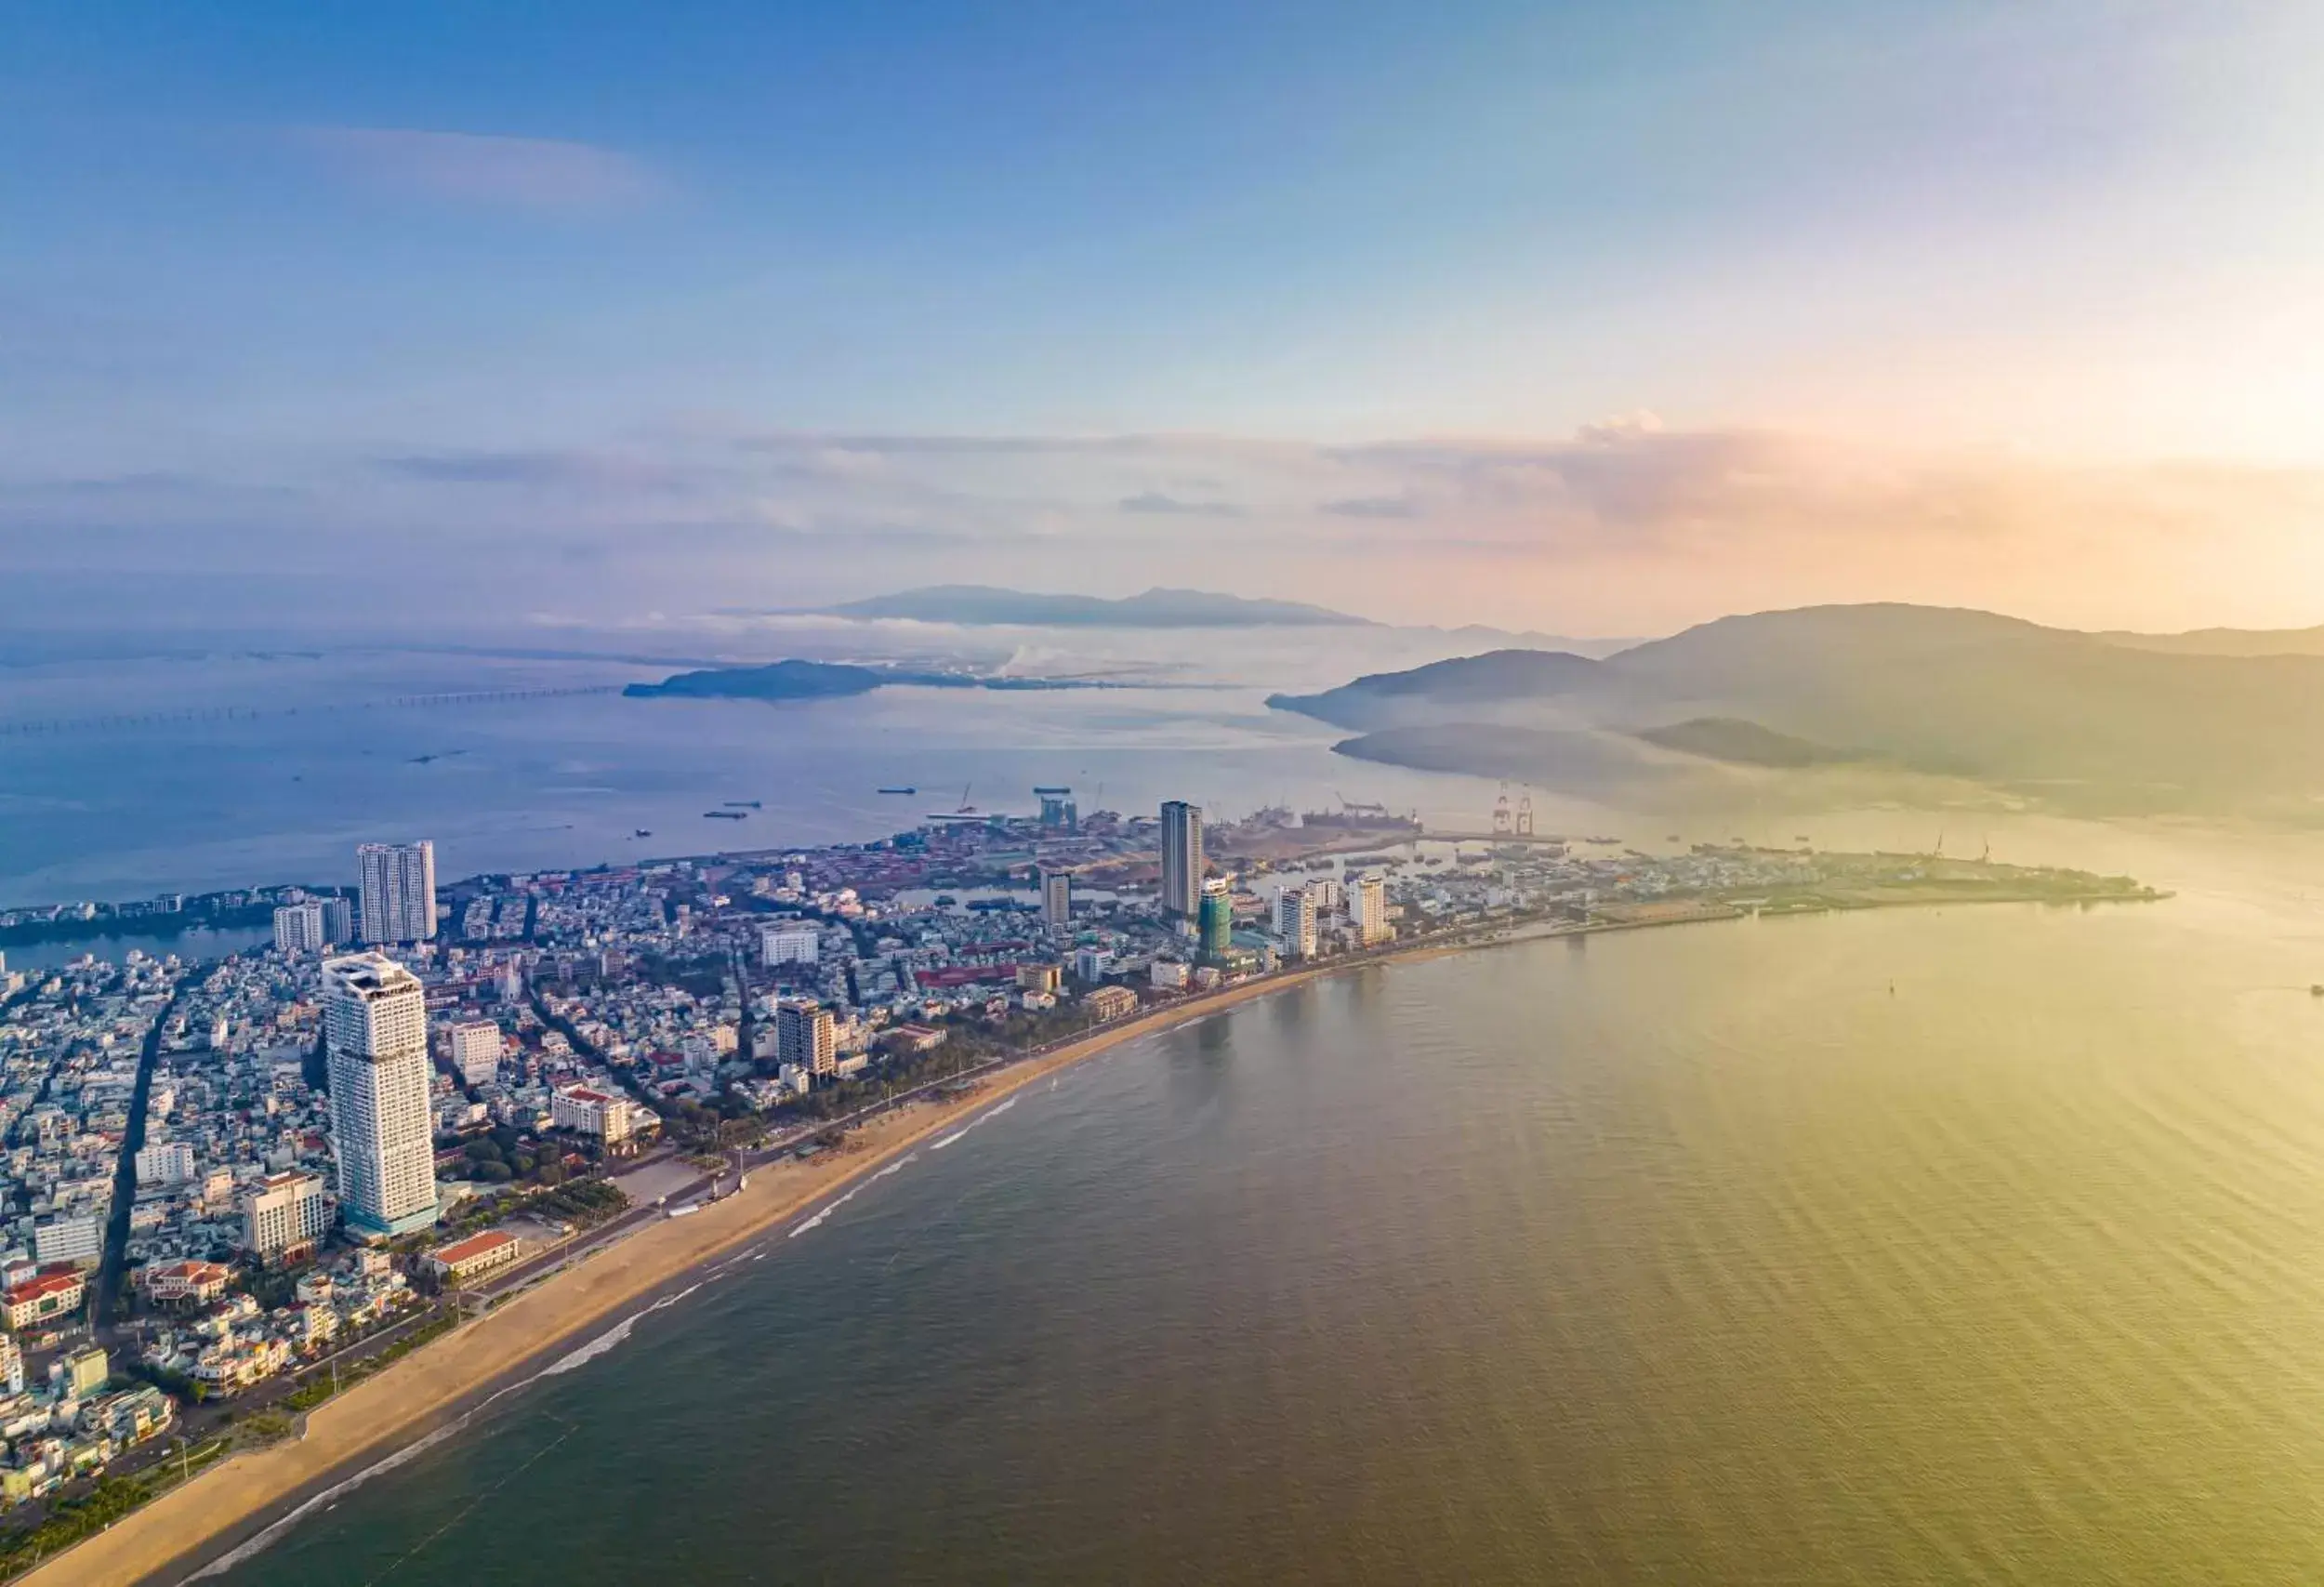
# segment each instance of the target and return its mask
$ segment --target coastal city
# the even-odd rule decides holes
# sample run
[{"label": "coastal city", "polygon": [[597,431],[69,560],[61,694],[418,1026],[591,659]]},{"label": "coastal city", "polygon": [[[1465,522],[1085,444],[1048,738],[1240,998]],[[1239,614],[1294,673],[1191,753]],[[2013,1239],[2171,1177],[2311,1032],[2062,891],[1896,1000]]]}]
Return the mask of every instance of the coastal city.
[{"label": "coastal city", "polygon": [[1071,788],[1041,787],[1030,813],[939,813],[883,840],[441,882],[428,840],[362,844],[351,882],[11,912],[0,927],[65,939],[94,919],[269,920],[271,942],[205,963],[146,952],[0,972],[0,1276],[7,1331],[0,1337],[0,1501],[11,1508],[0,1565],[60,1546],[236,1448],[289,1435],[297,1416],[408,1350],[657,1220],[691,1215],[737,1189],[755,1165],[847,1147],[851,1125],[918,1095],[971,1091],[990,1071],[1150,1011],[1200,1007],[1208,994],[1410,947],[1900,903],[2144,897],[2132,881],[1927,854],[1842,854],[1710,844],[1654,856],[1608,839],[1537,834],[1529,804],[1502,801],[1478,833],[1436,834],[1376,805],[1302,814],[1276,808],[1221,824],[1182,800],[1147,815],[1079,810]]}]

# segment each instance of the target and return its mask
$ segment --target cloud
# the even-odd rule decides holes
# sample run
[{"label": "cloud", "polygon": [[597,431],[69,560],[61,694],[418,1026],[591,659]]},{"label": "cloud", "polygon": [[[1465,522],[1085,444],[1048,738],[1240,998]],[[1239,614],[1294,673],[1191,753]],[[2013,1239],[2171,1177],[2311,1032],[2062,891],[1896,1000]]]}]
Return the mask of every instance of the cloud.
[{"label": "cloud", "polygon": [[664,462],[590,451],[524,450],[482,451],[396,455],[376,459],[376,467],[390,474],[431,483],[497,484],[535,487],[614,487],[651,491],[682,490],[699,483],[699,470]]},{"label": "cloud", "polygon": [[1660,417],[1648,410],[1641,409],[1626,415],[1616,415],[1597,423],[1581,425],[1576,432],[1576,440],[1587,444],[1607,445],[1662,433],[1666,428]]},{"label": "cloud", "polygon": [[827,451],[892,457],[1008,457],[1023,456],[1191,456],[1204,458],[1231,457],[1254,459],[1312,457],[1317,450],[1310,444],[1200,432],[1141,432],[1075,434],[863,433],[779,430],[744,434],[733,443],[746,451],[781,454],[812,454]]},{"label": "cloud", "polygon": [[1241,509],[1228,502],[1214,500],[1185,500],[1156,492],[1148,491],[1123,498],[1118,504],[1119,509],[1126,513],[1197,516],[1219,518],[1239,516]]},{"label": "cloud", "polygon": [[630,207],[653,196],[661,185],[644,164],[618,152],[575,141],[397,128],[321,126],[295,128],[288,135],[297,145],[351,179],[390,191],[458,203],[573,214],[612,211]]},{"label": "cloud", "polygon": [[1393,495],[1352,497],[1324,502],[1318,505],[1318,510],[1330,515],[1360,519],[1394,520],[1418,518],[1423,514],[1420,506],[1408,496]]},{"label": "cloud", "polygon": [[2324,470],[2209,464],[2080,465],[2018,453],[1868,444],[1771,430],[1661,428],[1632,415],[1547,439],[1423,438],[1343,446],[1267,438],[784,435],[701,423],[629,430],[570,443],[302,453],[229,459],[234,482],[171,473],[178,456],[128,455],[0,482],[0,566],[133,569],[152,564],[329,569],[340,547],[379,538],[520,573],[540,558],[593,560],[604,572],[589,598],[610,607],[647,596],[688,609],[799,586],[836,598],[886,582],[991,581],[995,555],[1060,559],[1082,588],[1131,588],[1167,578],[1192,541],[1234,554],[1251,592],[1294,593],[1393,615],[1593,631],[1655,632],[1725,611],[1855,599],[1978,605],[2100,627],[2311,624],[2324,615]]}]

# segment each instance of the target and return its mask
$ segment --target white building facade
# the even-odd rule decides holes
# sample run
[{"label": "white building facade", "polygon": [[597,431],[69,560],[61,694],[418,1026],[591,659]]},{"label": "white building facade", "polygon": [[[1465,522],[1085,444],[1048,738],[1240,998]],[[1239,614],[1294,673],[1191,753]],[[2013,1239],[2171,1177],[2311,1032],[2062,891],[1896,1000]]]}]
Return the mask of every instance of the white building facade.
[{"label": "white building facade", "polygon": [[271,1257],[292,1249],[317,1245],[328,1232],[334,1211],[322,1177],[311,1173],[290,1171],[272,1175],[248,1186],[242,1198],[244,1248],[263,1257]]},{"label": "white building facade", "polygon": [[274,945],[279,951],[289,954],[320,952],[327,944],[324,906],[319,900],[309,900],[278,907],[272,912]]},{"label": "white building facade", "polygon": [[394,944],[431,940],[436,932],[435,871],[432,841],[424,840],[403,844],[364,843],[357,848],[360,892],[360,935],[365,944]]},{"label": "white building facade", "polygon": [[503,1037],[498,1025],[491,1021],[470,1021],[453,1024],[448,1028],[449,1058],[454,1070],[467,1085],[485,1085],[496,1081],[504,1047]]},{"label": "white building facade", "polygon": [[571,1086],[553,1092],[551,1103],[551,1126],[600,1138],[611,1144],[628,1139],[633,1130],[632,1104],[627,1097],[583,1086]]},{"label": "white building facade", "polygon": [[1286,956],[1302,960],[1314,957],[1317,949],[1317,912],[1315,896],[1308,886],[1281,888],[1275,898],[1275,932],[1283,940]]},{"label": "white building facade", "polygon": [[770,967],[789,963],[817,964],[820,954],[820,933],[812,927],[776,927],[764,930],[761,934],[762,963]]},{"label": "white building facade", "polygon": [[328,1062],[329,1093],[341,1213],[350,1226],[367,1236],[385,1237],[431,1225],[438,1210],[431,1141],[430,1075],[424,991],[416,975],[381,954],[366,953],[332,959],[324,964],[323,1024]]},{"label": "white building facade", "polygon": [[182,1142],[148,1144],[135,1155],[136,1180],[139,1185],[184,1184],[195,1176],[195,1158],[191,1144]]}]

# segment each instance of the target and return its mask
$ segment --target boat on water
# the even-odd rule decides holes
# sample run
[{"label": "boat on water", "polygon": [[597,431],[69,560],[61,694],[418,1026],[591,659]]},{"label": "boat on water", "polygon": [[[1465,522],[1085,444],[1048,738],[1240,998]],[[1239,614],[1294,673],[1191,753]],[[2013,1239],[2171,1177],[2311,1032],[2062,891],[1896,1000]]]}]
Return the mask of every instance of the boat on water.
[{"label": "boat on water", "polygon": [[758,810],[763,808],[762,801],[756,800],[731,800],[722,802],[727,808]]},{"label": "boat on water", "polygon": [[704,813],[704,819],[722,819],[733,821],[741,821],[748,818],[748,811],[720,809]]},{"label": "boat on water", "polygon": [[2311,984],[2310,989],[2311,997],[2324,998],[2324,983]]},{"label": "boat on water", "polygon": [[917,787],[907,786],[881,787],[876,790],[878,794],[888,796],[912,796],[918,794]]},{"label": "boat on water", "polygon": [[653,837],[652,831],[644,828],[638,828],[633,830],[633,837],[640,839]]}]

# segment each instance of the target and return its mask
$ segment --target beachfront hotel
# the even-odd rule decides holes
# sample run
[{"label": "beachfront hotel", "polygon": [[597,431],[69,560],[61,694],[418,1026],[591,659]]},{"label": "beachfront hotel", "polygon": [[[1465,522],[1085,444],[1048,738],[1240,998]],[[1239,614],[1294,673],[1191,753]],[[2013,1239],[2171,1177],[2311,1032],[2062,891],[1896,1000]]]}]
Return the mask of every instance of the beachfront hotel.
[{"label": "beachfront hotel", "polygon": [[421,983],[407,969],[380,954],[364,953],[331,959],[323,965],[323,1025],[328,1061],[329,1096],[342,1218],[351,1230],[376,1238],[432,1225],[438,1214],[429,1108],[430,1071],[425,997]]}]

